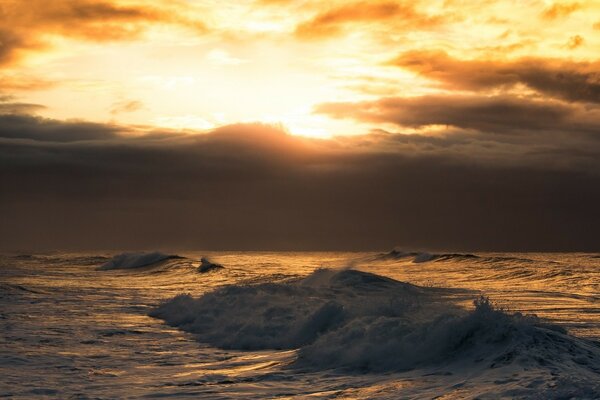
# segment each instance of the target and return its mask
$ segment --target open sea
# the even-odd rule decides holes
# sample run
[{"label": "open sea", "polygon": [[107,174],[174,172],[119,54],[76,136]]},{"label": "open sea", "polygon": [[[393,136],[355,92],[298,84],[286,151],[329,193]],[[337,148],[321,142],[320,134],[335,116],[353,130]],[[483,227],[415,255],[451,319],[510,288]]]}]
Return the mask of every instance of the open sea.
[{"label": "open sea", "polygon": [[573,253],[519,253],[433,254],[395,250],[385,253],[194,252],[171,255],[160,253],[98,253],[8,254],[0,256],[0,397],[20,399],[45,398],[70,399],[175,398],[224,399],[514,399],[600,399],[600,255]]}]

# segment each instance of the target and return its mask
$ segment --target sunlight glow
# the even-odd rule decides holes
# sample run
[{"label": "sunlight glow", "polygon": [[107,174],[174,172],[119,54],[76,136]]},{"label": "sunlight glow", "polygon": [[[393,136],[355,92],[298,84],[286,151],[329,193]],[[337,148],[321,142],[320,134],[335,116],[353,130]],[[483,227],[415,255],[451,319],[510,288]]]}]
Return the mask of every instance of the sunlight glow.
[{"label": "sunlight glow", "polygon": [[[378,2],[366,2],[360,14],[344,2],[332,1],[327,7],[311,2],[291,4],[273,1],[257,2],[198,1],[156,2],[156,11],[161,7],[174,14],[158,24],[123,26],[131,31],[131,38],[115,40],[96,40],[82,28],[80,36],[49,32],[43,33],[43,45],[23,50],[21,62],[4,67],[4,76],[27,76],[28,82],[42,79],[51,83],[22,90],[14,83],[20,101],[45,105],[39,113],[48,118],[73,118],[101,122],[112,121],[127,124],[166,126],[179,129],[207,129],[224,124],[258,120],[283,124],[294,134],[321,137],[362,133],[379,126],[314,114],[315,107],[322,103],[366,101],[388,96],[413,96],[431,93],[445,93],[443,85],[406,68],[391,65],[390,61],[403,52],[424,49],[444,52],[458,59],[486,59],[501,60],[540,56],[586,61],[596,58],[594,50],[600,46],[600,31],[593,26],[600,21],[600,4],[592,1],[582,2],[575,8],[549,12],[554,2],[528,2],[513,13],[510,2],[491,1],[487,6],[456,1],[416,3],[414,10],[402,4],[389,12],[408,13],[403,20],[378,11]],[[114,1],[121,6],[134,6],[146,3],[133,1]],[[121,104],[136,104],[136,107],[120,107]]]}]

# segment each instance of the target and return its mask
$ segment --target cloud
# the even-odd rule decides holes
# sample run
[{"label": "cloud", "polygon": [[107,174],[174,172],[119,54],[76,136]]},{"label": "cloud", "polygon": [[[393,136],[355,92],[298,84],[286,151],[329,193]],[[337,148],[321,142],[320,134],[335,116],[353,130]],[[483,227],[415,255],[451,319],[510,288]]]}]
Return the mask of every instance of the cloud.
[{"label": "cloud", "polygon": [[378,2],[361,2],[349,3],[329,9],[298,25],[296,29],[296,35],[301,38],[308,39],[322,38],[337,35],[343,33],[346,27],[358,24],[378,22],[385,22],[395,26],[401,26],[405,28],[422,29],[438,25],[443,22],[441,17],[428,15],[417,10],[412,2],[404,2],[380,1]]},{"label": "cloud", "polygon": [[15,97],[7,95],[0,95],[0,119],[3,115],[22,114],[32,114],[42,110],[46,108],[45,106],[37,104],[19,102],[15,101]]},{"label": "cloud", "polygon": [[568,16],[574,12],[579,10],[582,8],[581,4],[575,2],[573,3],[557,3],[559,2],[553,4],[549,7],[544,10],[541,17],[548,20],[552,20]]},{"label": "cloud", "polygon": [[[320,140],[293,137],[271,126],[256,124],[242,124],[222,127],[206,134],[176,134],[156,132],[134,137],[118,126],[41,119],[19,115],[0,116],[0,198],[0,243],[4,249],[29,249],[170,248],[330,250],[335,249],[381,249],[399,245],[409,248],[520,250],[597,250],[600,220],[596,205],[600,202],[599,148],[591,138],[579,144],[575,138],[541,141],[526,135],[486,135],[462,131],[440,134],[407,135],[380,131],[368,135]],[[585,159],[590,165],[578,164]]]},{"label": "cloud", "polygon": [[579,35],[575,35],[570,37],[567,43],[567,48],[571,49],[571,50],[579,47],[583,44],[584,40],[585,39],[581,36]]},{"label": "cloud", "polygon": [[[41,46],[37,40],[7,29],[0,24],[0,65],[9,63],[15,60],[23,49],[39,49]],[[0,18],[7,18],[7,16],[0,12]]]},{"label": "cloud", "polygon": [[41,78],[29,76],[24,74],[14,73],[0,73],[0,88],[4,91],[18,91],[41,90],[50,88],[56,85],[56,82]]},{"label": "cloud", "polygon": [[115,138],[118,130],[116,127],[108,125],[77,121],[64,122],[23,114],[32,110],[37,110],[40,106],[36,105],[16,103],[9,104],[0,104],[0,139],[24,139],[47,142],[73,142],[91,140],[103,140]]},{"label": "cloud", "polygon": [[390,97],[377,100],[354,103],[327,103],[317,106],[316,112],[325,114],[338,118],[351,118],[356,120],[383,123],[392,123],[403,127],[420,128],[432,125],[445,125],[488,133],[508,134],[539,132],[556,132],[589,133],[600,132],[600,109],[579,107],[572,104],[506,96],[452,95],[430,95],[414,97]]},{"label": "cloud", "polygon": [[475,91],[499,88],[510,88],[518,84],[522,84],[545,95],[572,101],[580,101],[600,103],[600,62],[577,62],[553,59],[533,58],[525,58],[509,61],[479,60],[462,60],[456,59],[441,51],[411,51],[402,54],[390,62],[390,64],[410,70],[433,80],[439,81],[444,88]]},{"label": "cloud", "polygon": [[161,8],[144,5],[121,5],[109,0],[30,0],[26,1],[8,0],[0,3],[0,64],[6,64],[16,61],[27,51],[39,51],[49,46],[48,35],[55,35],[83,40],[103,42],[107,41],[136,39],[150,24],[160,23],[184,25],[200,32],[207,30],[203,23],[184,17],[171,8]]},{"label": "cloud", "polygon": [[213,49],[206,55],[206,59],[212,64],[218,66],[235,66],[243,64],[249,61],[242,59],[232,56],[228,51],[220,49]]},{"label": "cloud", "polygon": [[138,111],[144,108],[144,104],[142,102],[135,100],[130,101],[126,100],[124,101],[119,101],[113,104],[113,106],[110,112],[113,115],[124,113],[129,113]]}]

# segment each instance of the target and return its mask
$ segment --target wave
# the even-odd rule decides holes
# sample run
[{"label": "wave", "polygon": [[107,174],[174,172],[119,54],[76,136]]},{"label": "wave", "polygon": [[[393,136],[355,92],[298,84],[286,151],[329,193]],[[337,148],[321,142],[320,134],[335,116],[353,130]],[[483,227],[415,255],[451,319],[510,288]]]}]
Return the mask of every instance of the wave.
[{"label": "wave", "polygon": [[[196,299],[186,294],[178,296],[160,305],[151,315],[165,320],[168,324],[196,334],[201,341],[223,348],[238,349],[292,349],[313,342],[318,335],[339,325],[356,313],[361,314],[367,313],[367,308],[380,307],[383,303],[374,298],[369,302],[356,302],[351,299],[351,292],[364,293],[385,293],[393,291],[406,302],[405,307],[409,307],[418,296],[419,288],[376,275],[350,270],[335,272],[331,270],[319,270],[303,279],[296,279],[289,282],[225,286]],[[400,304],[400,298],[394,302]]]},{"label": "wave", "polygon": [[393,259],[400,259],[413,258],[413,263],[419,263],[431,261],[443,261],[454,260],[479,259],[480,256],[468,253],[442,253],[438,254],[425,252],[406,252],[398,249],[394,249],[387,253],[380,254],[375,257],[375,259],[386,260]]},{"label": "wave", "polygon": [[177,259],[181,259],[184,258],[176,255],[170,255],[158,252],[151,252],[149,253],[123,253],[116,255],[109,261],[97,268],[99,270],[131,269],[146,267],[150,267],[157,264],[168,260]]},{"label": "wave", "polygon": [[25,286],[21,284],[0,283],[0,298],[4,297],[5,294],[9,294],[18,292],[22,293],[39,294],[48,294],[48,292],[36,288],[36,289]]},{"label": "wave", "polygon": [[568,335],[563,328],[543,321],[532,315],[513,314],[497,309],[485,298],[476,299],[474,309],[468,310],[456,305],[457,301],[472,296],[472,292],[447,289],[420,287],[373,274],[354,270],[333,270],[321,269],[305,278],[286,282],[226,286],[197,298],[187,295],[180,295],[158,306],[150,315],[182,330],[195,334],[197,340],[220,348],[244,350],[278,349],[298,349],[297,358],[289,367],[306,370],[336,369],[351,372],[384,372],[453,365],[454,370],[467,368],[473,371],[512,368],[511,372],[524,369],[561,373],[571,379],[584,379],[584,388],[600,394],[600,387],[590,389],[586,382],[597,382],[600,377],[600,346],[593,342]]},{"label": "wave", "polygon": [[[468,253],[432,253],[426,252],[404,251],[397,249],[393,249],[392,251],[374,256],[372,260],[400,260],[412,258],[413,263],[435,262],[454,261],[469,261],[490,264],[498,263],[525,264],[535,263],[536,261],[528,258],[507,256],[484,256]],[[556,261],[548,260],[543,261],[548,264],[556,264]]]},{"label": "wave", "polygon": [[97,255],[89,256],[81,256],[70,254],[47,255],[43,254],[19,254],[11,257],[14,259],[21,261],[30,261],[38,263],[68,265],[80,266],[83,265],[96,265],[105,262],[110,259],[107,257]]},{"label": "wave", "polygon": [[202,257],[200,261],[201,263],[199,267],[198,268],[198,272],[202,273],[206,273],[212,271],[225,268],[220,264],[212,262],[207,258],[206,257]]}]

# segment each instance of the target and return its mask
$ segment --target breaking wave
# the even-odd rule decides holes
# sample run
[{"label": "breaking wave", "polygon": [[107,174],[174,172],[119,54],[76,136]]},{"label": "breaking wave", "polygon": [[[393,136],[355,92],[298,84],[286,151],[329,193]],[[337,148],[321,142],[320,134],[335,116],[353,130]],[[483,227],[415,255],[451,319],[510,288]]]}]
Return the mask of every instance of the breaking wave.
[{"label": "breaking wave", "polygon": [[[333,369],[362,372],[402,371],[436,365],[459,365],[463,368],[491,369],[505,367],[536,368],[548,371],[570,369],[570,376],[583,377],[593,382],[600,379],[600,347],[596,343],[568,335],[561,327],[544,322],[534,316],[508,313],[497,309],[485,298],[476,299],[474,309],[467,310],[456,305],[457,301],[472,297],[472,292],[447,289],[420,287],[361,271],[321,269],[305,278],[281,283],[226,286],[197,298],[187,295],[180,295],[158,306],[149,314],[196,336],[197,340],[220,348],[247,350],[272,349],[298,349],[298,356],[291,367],[310,370]],[[600,388],[591,388],[595,394]]]},{"label": "breaking wave", "polygon": [[175,255],[170,255],[158,252],[152,252],[148,253],[123,253],[116,255],[109,261],[98,267],[98,270],[132,269],[144,267],[149,267],[167,260],[176,259],[181,259],[182,257]]},{"label": "breaking wave", "polygon": [[225,268],[220,264],[213,262],[206,257],[202,257],[200,261],[200,265],[197,270],[197,271],[201,273],[205,273],[216,270],[217,270]]}]

